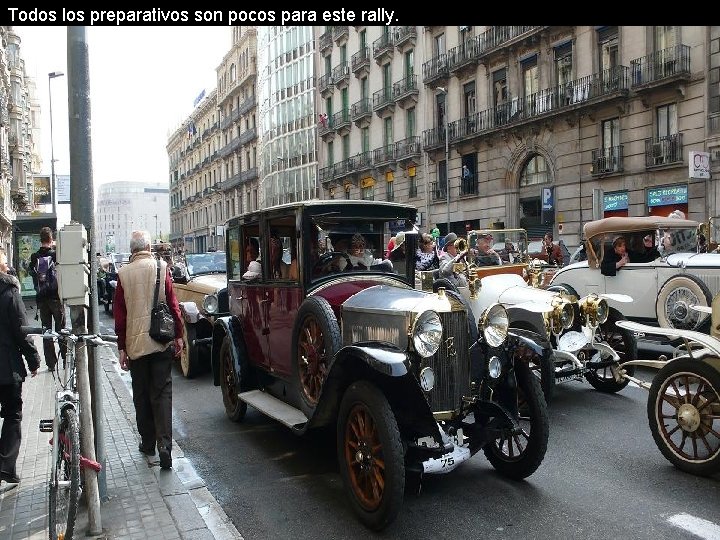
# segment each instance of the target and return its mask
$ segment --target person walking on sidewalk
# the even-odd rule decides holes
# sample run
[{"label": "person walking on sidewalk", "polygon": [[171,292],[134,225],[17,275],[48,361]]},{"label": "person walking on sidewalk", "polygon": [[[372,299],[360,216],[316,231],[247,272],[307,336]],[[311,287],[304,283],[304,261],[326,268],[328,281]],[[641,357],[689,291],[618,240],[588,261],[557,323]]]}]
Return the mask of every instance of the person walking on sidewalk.
[{"label": "person walking on sidewalk", "polygon": [[[152,256],[150,236],[147,231],[133,231],[130,238],[131,261],[119,270],[113,305],[113,311],[121,369],[131,372],[133,397],[137,428],[141,438],[139,450],[146,455],[153,455],[157,446],[161,469],[169,469],[172,465],[171,453],[172,433],[172,393],[171,370],[173,362],[171,343],[160,343],[149,336],[151,314],[157,275],[157,260]],[[171,309],[175,325],[175,355],[179,356],[183,346],[183,327],[179,305],[172,286],[172,282],[165,262],[160,260],[161,283],[158,301],[164,301]]]},{"label": "person walking on sidewalk", "polygon": [[0,480],[9,483],[16,484],[20,482],[16,469],[16,464],[19,453],[21,441],[22,397],[22,385],[28,373],[23,362],[23,355],[32,377],[36,376],[40,363],[39,354],[31,338],[22,333],[21,326],[27,325],[24,303],[20,294],[20,284],[16,277],[9,275],[6,252],[0,248],[0,415],[3,419],[2,429],[0,433]]},{"label": "person walking on sidewalk", "polygon": [[[52,329],[54,320],[54,329],[57,333],[66,326],[65,310],[59,296],[56,271],[56,252],[53,242],[52,230],[47,226],[40,229],[40,237],[41,247],[31,255],[29,272],[32,277],[36,295],[36,302],[41,324],[45,328]],[[45,362],[49,371],[53,371],[57,363],[57,356],[54,341],[50,340],[43,340]],[[60,344],[61,357],[65,359],[66,349],[65,343],[61,339]]]}]

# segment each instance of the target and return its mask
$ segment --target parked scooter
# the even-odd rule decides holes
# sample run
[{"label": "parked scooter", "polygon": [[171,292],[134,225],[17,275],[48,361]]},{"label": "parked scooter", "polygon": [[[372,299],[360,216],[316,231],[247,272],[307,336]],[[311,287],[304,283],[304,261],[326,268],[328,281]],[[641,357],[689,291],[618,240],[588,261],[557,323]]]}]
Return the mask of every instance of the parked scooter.
[{"label": "parked scooter", "polygon": [[[106,313],[112,315],[112,306],[118,279],[118,274],[115,268],[115,265],[111,263],[108,268],[103,279],[103,285],[98,287],[98,294],[99,302],[103,304]],[[104,291],[101,296],[100,291]]]}]

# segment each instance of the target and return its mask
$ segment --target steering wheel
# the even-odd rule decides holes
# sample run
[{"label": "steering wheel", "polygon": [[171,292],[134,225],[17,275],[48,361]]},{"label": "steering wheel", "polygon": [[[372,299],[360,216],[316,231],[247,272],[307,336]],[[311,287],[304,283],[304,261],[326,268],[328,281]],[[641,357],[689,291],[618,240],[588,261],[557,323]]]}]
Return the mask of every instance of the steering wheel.
[{"label": "steering wheel", "polygon": [[351,270],[353,266],[351,262],[350,258],[348,254],[344,252],[332,251],[323,254],[315,265],[314,270],[316,272],[330,272],[330,263],[338,257],[343,257],[347,263],[345,269],[347,271]]}]

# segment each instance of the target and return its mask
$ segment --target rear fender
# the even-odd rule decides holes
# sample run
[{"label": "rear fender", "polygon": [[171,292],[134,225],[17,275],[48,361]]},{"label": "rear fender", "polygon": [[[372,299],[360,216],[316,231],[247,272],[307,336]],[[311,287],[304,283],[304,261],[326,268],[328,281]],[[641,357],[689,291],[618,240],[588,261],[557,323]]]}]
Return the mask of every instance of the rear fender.
[{"label": "rear fender", "polygon": [[408,440],[430,435],[442,448],[443,442],[436,420],[414,374],[408,370],[409,362],[405,352],[387,345],[373,344],[357,344],[344,347],[337,353],[323,388],[323,393],[312,421],[313,426],[330,425],[334,424],[342,397],[348,387],[354,382],[360,380],[367,380],[373,383],[384,393],[390,404],[403,434],[403,439]]}]

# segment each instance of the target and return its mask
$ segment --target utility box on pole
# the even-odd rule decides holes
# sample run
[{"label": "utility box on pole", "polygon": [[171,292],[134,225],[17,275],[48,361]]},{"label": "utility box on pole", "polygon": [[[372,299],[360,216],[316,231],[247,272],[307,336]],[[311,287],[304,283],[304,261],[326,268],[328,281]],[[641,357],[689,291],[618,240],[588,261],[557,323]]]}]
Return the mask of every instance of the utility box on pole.
[{"label": "utility box on pole", "polygon": [[84,225],[77,223],[72,223],[66,225],[57,232],[57,271],[59,295],[61,300],[72,306],[89,306],[89,275],[87,234]]}]

